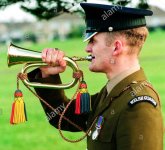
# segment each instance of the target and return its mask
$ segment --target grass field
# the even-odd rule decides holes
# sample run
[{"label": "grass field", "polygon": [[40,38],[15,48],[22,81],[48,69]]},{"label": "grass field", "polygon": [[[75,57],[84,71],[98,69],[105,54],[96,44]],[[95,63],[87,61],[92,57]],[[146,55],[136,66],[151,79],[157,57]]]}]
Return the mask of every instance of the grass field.
[{"label": "grass field", "polygon": [[[21,88],[24,93],[24,98],[26,103],[28,118],[28,122],[19,125],[13,126],[9,125],[9,121],[11,109],[11,105],[13,101],[13,93],[16,88],[16,75],[21,69],[23,65],[14,66],[10,68],[7,67],[7,47],[1,44],[0,51],[0,110],[0,150],[64,150],[86,150],[86,142],[85,140],[79,143],[74,144],[63,141],[59,134],[57,130],[49,125],[46,119],[43,111],[39,102],[37,98],[35,97],[21,84]],[[165,45],[165,32],[157,31],[158,32],[151,33],[142,51],[140,61],[141,59],[141,65],[144,69],[147,75],[149,80],[153,83],[154,87],[159,91],[162,101],[162,106],[163,116],[165,119],[165,51],[164,53]],[[47,43],[37,44],[22,43],[18,45],[20,46],[36,50],[40,50],[46,47],[58,47],[62,49],[66,52],[67,56],[86,56],[85,52],[83,51],[85,47],[85,43],[82,42],[82,39],[73,39],[62,42],[56,41]],[[100,90],[101,86],[102,86],[106,83],[106,79],[105,75],[101,74],[95,74],[88,71],[88,62],[80,62],[79,65],[81,69],[85,72],[85,78],[88,84],[88,88],[90,93],[94,93]],[[71,133],[65,132],[65,135],[70,138],[75,139],[83,135],[82,133]],[[66,91],[67,95],[70,96],[74,93],[75,88]],[[63,74],[64,81],[68,81],[68,74]],[[99,79],[96,86],[96,82]]]}]

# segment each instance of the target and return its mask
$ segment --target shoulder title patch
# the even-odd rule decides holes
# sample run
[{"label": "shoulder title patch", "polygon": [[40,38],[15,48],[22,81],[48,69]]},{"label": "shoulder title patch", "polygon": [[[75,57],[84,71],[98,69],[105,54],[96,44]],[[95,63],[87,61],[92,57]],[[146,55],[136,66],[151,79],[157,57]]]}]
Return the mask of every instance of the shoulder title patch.
[{"label": "shoulder title patch", "polygon": [[133,106],[138,103],[143,102],[147,102],[151,104],[155,107],[157,106],[157,103],[152,97],[148,96],[139,96],[129,101],[128,104],[129,106]]}]

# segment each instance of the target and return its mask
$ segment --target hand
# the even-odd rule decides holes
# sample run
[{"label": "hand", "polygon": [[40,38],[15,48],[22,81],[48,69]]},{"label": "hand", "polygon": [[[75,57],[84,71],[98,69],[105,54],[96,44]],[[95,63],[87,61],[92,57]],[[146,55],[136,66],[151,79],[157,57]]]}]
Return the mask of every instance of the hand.
[{"label": "hand", "polygon": [[63,51],[50,48],[46,48],[48,49],[44,49],[42,52],[42,61],[48,64],[48,66],[42,67],[40,68],[42,75],[43,78],[45,78],[49,76],[50,75],[58,74],[64,72],[66,68],[66,61],[62,58],[66,55],[65,54]]}]

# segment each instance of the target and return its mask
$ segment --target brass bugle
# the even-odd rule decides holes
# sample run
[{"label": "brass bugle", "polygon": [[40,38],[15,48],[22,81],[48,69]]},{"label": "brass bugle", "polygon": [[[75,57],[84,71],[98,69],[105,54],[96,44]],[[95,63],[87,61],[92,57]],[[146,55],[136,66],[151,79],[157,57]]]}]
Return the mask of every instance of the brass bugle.
[{"label": "brass bugle", "polygon": [[[30,68],[34,67],[47,66],[47,64],[43,62],[42,61],[41,52],[36,51],[23,48],[15,45],[11,43],[10,44],[8,48],[8,67],[18,64],[25,64],[23,68],[22,69],[21,73],[27,73],[27,70]],[[41,88],[59,89],[67,89],[72,87],[75,86],[78,81],[78,79],[77,78],[73,78],[73,79],[70,83],[64,84],[53,84],[45,83],[31,82],[27,79],[24,79],[22,80],[24,83],[25,84],[32,87]],[[75,72],[79,71],[79,68],[76,62],[74,61],[90,61],[92,60],[92,56],[82,57],[75,57],[75,56],[71,58],[69,57],[65,57],[62,59],[66,60],[68,66],[72,68],[73,72]]]}]

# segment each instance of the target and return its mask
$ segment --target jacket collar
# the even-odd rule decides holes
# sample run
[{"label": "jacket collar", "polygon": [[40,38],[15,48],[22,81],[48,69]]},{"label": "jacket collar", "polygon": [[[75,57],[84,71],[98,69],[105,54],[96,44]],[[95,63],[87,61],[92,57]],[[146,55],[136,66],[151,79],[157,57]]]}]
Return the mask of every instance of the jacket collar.
[{"label": "jacket collar", "polygon": [[137,71],[140,70],[140,66],[138,65],[136,65],[122,72],[118,75],[109,81],[108,80],[107,87],[107,93],[109,94],[114,87],[121,81],[128,76]]},{"label": "jacket collar", "polygon": [[[133,73],[125,78],[116,85],[107,96],[105,99],[104,95],[105,96],[104,94],[106,93],[104,92],[102,93],[104,96],[103,95],[100,99],[99,103],[103,103],[100,105],[98,103],[97,107],[98,106],[95,113],[94,118],[98,116],[100,114],[105,110],[108,108],[112,101],[112,98],[119,96],[120,94],[123,90],[123,89],[132,83],[135,83],[135,81],[137,82],[146,80],[147,79],[142,68],[141,69]],[[104,91],[106,90],[106,86],[104,89]]]},{"label": "jacket collar", "polygon": [[132,83],[142,81],[147,80],[147,79],[142,68],[139,68],[141,69],[133,73],[126,77],[115,86],[108,95],[108,97],[115,97],[119,95],[125,87],[126,87]]}]

